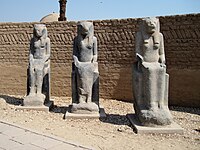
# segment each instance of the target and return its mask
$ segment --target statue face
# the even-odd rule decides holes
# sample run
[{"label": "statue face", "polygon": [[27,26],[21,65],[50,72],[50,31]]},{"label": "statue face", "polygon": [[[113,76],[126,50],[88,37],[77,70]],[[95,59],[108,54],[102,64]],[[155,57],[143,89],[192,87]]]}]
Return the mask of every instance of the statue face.
[{"label": "statue face", "polygon": [[35,36],[40,37],[42,37],[45,31],[45,25],[41,24],[36,24],[34,27]]},{"label": "statue face", "polygon": [[78,25],[78,30],[79,34],[84,35],[82,36],[86,36],[90,34],[91,31],[92,33],[92,29],[93,25],[92,22],[87,22],[83,21],[85,22],[80,22]]},{"label": "statue face", "polygon": [[89,33],[89,28],[86,26],[81,26],[80,29],[80,33],[83,35],[88,35]]},{"label": "statue face", "polygon": [[149,19],[145,19],[145,23],[147,31],[147,32],[152,33],[154,33],[156,31],[157,23],[157,19],[155,18],[147,18]]}]

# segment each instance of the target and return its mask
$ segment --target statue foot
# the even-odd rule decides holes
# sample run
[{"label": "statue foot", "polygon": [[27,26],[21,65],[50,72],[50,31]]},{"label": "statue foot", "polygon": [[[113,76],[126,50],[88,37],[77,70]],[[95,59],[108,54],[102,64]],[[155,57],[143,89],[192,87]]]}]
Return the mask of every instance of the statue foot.
[{"label": "statue foot", "polygon": [[41,93],[38,93],[36,94],[38,98],[42,100],[46,98],[46,96],[45,95]]},{"label": "statue foot", "polygon": [[23,105],[26,106],[43,106],[44,105],[45,95],[41,93],[42,94],[30,94],[26,97],[24,98]]},{"label": "statue foot", "polygon": [[88,103],[84,103],[74,104],[73,103],[71,111],[72,113],[87,114],[98,113],[99,112],[99,108],[97,104],[92,102]]},{"label": "statue foot", "polygon": [[160,109],[156,109],[158,110],[141,110],[141,112],[138,117],[139,117],[140,122],[145,126],[157,126],[161,125],[159,126],[170,125],[172,123],[172,119],[171,115],[170,115],[164,111]]},{"label": "statue foot", "polygon": [[29,96],[33,96],[37,94],[33,92],[31,92],[30,91]]},{"label": "statue foot", "polygon": [[82,104],[87,103],[85,101],[81,101],[78,103]]}]

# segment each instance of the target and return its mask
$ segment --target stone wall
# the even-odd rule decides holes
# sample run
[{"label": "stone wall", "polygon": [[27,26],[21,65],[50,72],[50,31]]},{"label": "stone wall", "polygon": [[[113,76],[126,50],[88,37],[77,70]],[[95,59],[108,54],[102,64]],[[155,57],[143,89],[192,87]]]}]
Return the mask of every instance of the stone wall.
[{"label": "stone wall", "polygon": [[[161,31],[164,35],[165,41],[165,50],[168,70],[167,71],[170,75],[170,83],[169,100],[171,105],[188,106],[200,106],[200,14],[188,14],[190,15],[172,16],[160,17]],[[133,99],[132,88],[132,65],[135,60],[134,46],[135,40],[135,34],[140,19],[122,19],[120,20],[100,20],[94,21],[95,29],[95,35],[98,39],[99,59],[98,57],[100,76],[100,96],[103,98],[110,98],[129,101]],[[32,36],[33,25],[34,23],[0,23],[0,93],[7,94],[17,94],[21,95],[26,94],[26,70],[28,63],[29,42]],[[57,96],[71,96],[71,73],[72,51],[73,38],[76,36],[76,22],[54,22],[50,23],[46,23],[48,29],[48,33],[51,40],[51,45],[52,49],[51,54],[51,94]]]}]

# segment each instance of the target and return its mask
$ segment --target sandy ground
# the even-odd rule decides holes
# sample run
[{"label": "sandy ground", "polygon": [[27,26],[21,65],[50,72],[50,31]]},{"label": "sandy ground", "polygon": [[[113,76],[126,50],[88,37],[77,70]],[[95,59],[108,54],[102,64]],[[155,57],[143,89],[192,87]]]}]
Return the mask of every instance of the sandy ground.
[{"label": "sandy ground", "polygon": [[133,113],[133,108],[131,103],[129,103],[113,100],[105,100],[101,99],[100,103],[104,106],[107,115],[107,119],[96,119],[90,120],[86,119],[82,120],[63,119],[66,110],[66,106],[71,103],[71,99],[66,97],[53,97],[55,106],[51,112],[30,111],[22,110],[16,110],[15,106],[21,104],[21,96],[16,96],[0,95],[0,119],[13,123],[15,123],[25,127],[30,128],[43,133],[55,135],[76,143],[76,142],[85,146],[93,147],[94,149],[111,150],[157,150],[200,150],[200,108],[193,108],[171,107],[170,110],[174,117],[174,121],[180,125],[184,128],[184,135],[172,134],[156,134],[137,135],[134,131],[126,117],[126,113]]}]

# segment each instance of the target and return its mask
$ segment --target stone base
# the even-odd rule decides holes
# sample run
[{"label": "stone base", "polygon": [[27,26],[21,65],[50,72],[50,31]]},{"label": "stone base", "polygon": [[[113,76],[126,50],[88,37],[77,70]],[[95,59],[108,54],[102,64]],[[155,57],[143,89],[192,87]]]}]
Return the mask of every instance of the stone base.
[{"label": "stone base", "polygon": [[80,103],[78,104],[74,103],[71,105],[70,106],[70,111],[71,113],[82,114],[92,114],[97,113],[99,112],[99,108],[97,104],[93,102],[89,103]]},{"label": "stone base", "polygon": [[183,134],[183,128],[181,128],[178,124],[174,122],[170,125],[164,126],[160,126],[152,127],[142,126],[138,119],[137,118],[135,114],[127,114],[127,118],[128,118],[138,134],[154,134],[152,133],[157,134],[172,134],[176,133],[179,134]]},{"label": "stone base", "polygon": [[105,112],[103,107],[101,107],[99,108],[99,112],[89,113],[90,114],[86,113],[87,114],[79,113],[81,114],[75,113],[71,113],[71,110],[72,106],[71,104],[68,108],[66,113],[64,117],[66,119],[94,119],[105,118],[106,116]]},{"label": "stone base", "polygon": [[33,110],[42,111],[49,112],[49,111],[53,106],[53,101],[48,101],[50,102],[43,104],[45,105],[39,106],[16,106],[15,109],[18,110]]},{"label": "stone base", "polygon": [[29,95],[25,97],[23,101],[23,105],[27,107],[34,106],[34,107],[37,106],[42,106],[45,100],[45,97],[47,97],[43,94],[29,94]]}]

